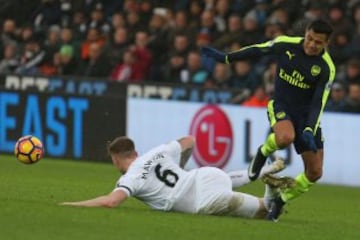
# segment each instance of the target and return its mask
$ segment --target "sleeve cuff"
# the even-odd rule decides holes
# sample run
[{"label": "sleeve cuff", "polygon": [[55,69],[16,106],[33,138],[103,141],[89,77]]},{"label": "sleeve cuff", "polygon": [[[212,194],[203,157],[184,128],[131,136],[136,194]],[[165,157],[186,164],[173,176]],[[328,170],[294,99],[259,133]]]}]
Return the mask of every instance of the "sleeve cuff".
[{"label": "sleeve cuff", "polygon": [[224,60],[225,64],[229,64],[230,63],[228,57],[227,53],[225,56],[225,62]]},{"label": "sleeve cuff", "polygon": [[309,132],[313,133],[313,129],[310,127],[306,127],[303,131],[303,132],[307,131],[311,131]]}]

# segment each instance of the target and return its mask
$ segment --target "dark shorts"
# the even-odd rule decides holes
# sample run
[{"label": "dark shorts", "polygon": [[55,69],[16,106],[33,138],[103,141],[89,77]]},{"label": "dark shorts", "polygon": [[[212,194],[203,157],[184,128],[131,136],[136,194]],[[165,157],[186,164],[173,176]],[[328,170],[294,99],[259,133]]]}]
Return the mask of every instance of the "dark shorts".
[{"label": "dark shorts", "polygon": [[[307,112],[292,111],[291,108],[287,108],[278,103],[273,100],[271,100],[268,105],[267,111],[268,113],[268,118],[270,122],[271,128],[276,124],[274,123],[284,120],[289,120],[293,123],[295,131],[295,139],[293,143],[297,153],[300,154],[306,151],[310,151],[310,150],[301,137],[302,133],[306,126],[306,121],[308,116]],[[323,149],[323,140],[321,127],[319,126],[316,133],[315,137],[315,141],[318,149]]]}]

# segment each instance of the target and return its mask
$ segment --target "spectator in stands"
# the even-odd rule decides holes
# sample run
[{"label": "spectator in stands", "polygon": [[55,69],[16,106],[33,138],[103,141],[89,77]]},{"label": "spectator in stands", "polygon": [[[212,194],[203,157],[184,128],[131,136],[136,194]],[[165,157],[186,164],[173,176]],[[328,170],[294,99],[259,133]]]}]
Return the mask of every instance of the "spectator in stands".
[{"label": "spectator in stands", "polygon": [[220,31],[218,32],[225,32],[225,31],[227,27],[227,20],[231,12],[229,0],[219,0],[215,2],[214,10],[215,12],[215,16],[214,20],[218,30]]},{"label": "spectator in stands", "polygon": [[281,24],[283,23],[276,22],[272,22],[270,21],[265,24],[264,35],[265,40],[270,40],[282,35],[286,35],[287,32],[286,31],[285,25]]},{"label": "spectator in stands", "polygon": [[37,9],[33,14],[34,18],[33,24],[34,28],[37,32],[39,31],[46,30],[49,26],[61,23],[62,17],[62,13],[61,8],[60,1],[46,0],[42,0]]},{"label": "spectator in stands", "polygon": [[[186,58],[191,49],[190,46],[190,41],[188,37],[185,33],[177,33],[179,34],[175,35],[166,60],[165,64],[161,66],[161,70],[162,74],[161,77],[161,81],[176,82],[180,81],[180,72],[183,67],[184,67],[185,61]],[[170,76],[172,76],[176,78],[174,79],[165,79]]]},{"label": "spectator in stands", "polygon": [[205,4],[203,0],[192,0],[191,2],[190,0],[188,12],[189,12],[189,26],[192,28],[196,28],[197,30],[200,24],[200,17],[205,8]]},{"label": "spectator in stands", "polygon": [[140,21],[140,17],[138,13],[135,11],[133,10],[126,13],[126,18],[127,28],[129,32],[128,33],[130,41],[134,41],[135,37],[135,34],[140,31],[144,31],[146,28],[146,27],[141,25]]},{"label": "spectator in stands", "polygon": [[[140,20],[142,25],[147,25],[151,20],[153,14],[153,10],[157,8],[157,6],[155,6],[156,3],[153,1],[146,0],[144,1],[140,1],[139,4],[138,10],[141,17]],[[154,6],[153,5],[154,2]]]},{"label": "spectator in stands", "polygon": [[360,56],[360,0],[352,9],[352,13],[351,18],[354,25],[354,27],[352,33],[352,39],[350,43],[350,47],[352,50],[353,55],[351,56]]},{"label": "spectator in stands", "polygon": [[15,42],[5,45],[4,49],[3,58],[0,62],[0,74],[10,74],[14,72],[15,70],[19,65],[19,60],[17,54],[17,46]]},{"label": "spectator in stands", "polygon": [[360,82],[360,59],[358,58],[355,58],[351,59],[347,62],[345,72],[344,81],[348,83],[359,82]]},{"label": "spectator in stands", "polygon": [[74,52],[74,47],[71,45],[62,45],[58,54],[59,54],[59,62],[58,73],[61,75],[74,75],[76,74],[78,65],[79,65]]},{"label": "spectator in stands", "polygon": [[72,1],[73,6],[75,10],[79,10],[80,9],[87,13],[89,13],[94,9],[98,9],[96,8],[103,9],[105,4],[109,2],[113,2],[113,0],[109,0],[105,1],[101,0],[87,0],[83,1]]},{"label": "spectator in stands", "polygon": [[90,47],[93,43],[97,43],[98,46],[101,47],[105,44],[105,40],[98,29],[96,28],[89,28],[87,33],[87,37],[85,41],[81,43],[81,59],[84,60],[88,60],[89,57]]},{"label": "spectator in stands", "polygon": [[60,38],[60,48],[59,48],[60,50],[62,46],[66,45],[70,45],[73,47],[72,52],[72,57],[74,57],[78,62],[80,59],[80,42],[74,38],[73,30],[71,28],[65,27],[61,29]]},{"label": "spectator in stands", "polygon": [[112,79],[121,82],[139,82],[145,79],[142,73],[141,66],[135,54],[132,50],[129,49],[124,52],[123,57],[122,63],[118,64],[113,70],[110,77]]},{"label": "spectator in stands", "polygon": [[34,36],[25,43],[25,48],[21,56],[20,57],[20,64],[18,68],[14,71],[18,74],[31,75],[35,75],[39,74],[39,67],[43,62],[46,54],[44,50],[41,48],[40,44],[40,40],[39,38]]},{"label": "spectator in stands", "polygon": [[102,4],[97,4],[94,9],[92,9],[90,16],[90,20],[88,24],[88,29],[90,29],[95,28],[100,30],[100,35],[107,37],[110,32],[111,27],[105,19],[103,11],[103,7]]},{"label": "spectator in stands", "polygon": [[46,53],[44,60],[45,65],[46,64],[50,64],[53,62],[54,54],[58,52],[60,48],[60,34],[61,30],[59,26],[58,25],[54,25],[48,28],[47,36],[44,43],[44,47],[43,47]]},{"label": "spectator in stands", "polygon": [[166,64],[164,66],[163,71],[162,69],[163,75],[163,81],[166,82],[181,83],[181,73],[182,69],[184,69],[186,65],[186,56],[184,56],[180,54],[174,53],[170,58]]},{"label": "spectator in stands", "polygon": [[215,22],[215,15],[213,11],[211,10],[206,9],[202,12],[201,16],[200,25],[198,28],[198,33],[205,33],[209,35],[211,40],[211,41],[215,41],[219,36],[220,38],[220,32]]},{"label": "spectator in stands", "polygon": [[297,35],[303,35],[306,27],[309,22],[322,18],[325,15],[327,6],[327,2],[323,0],[317,0],[315,1],[308,1],[306,5],[306,9],[302,16],[296,20],[292,27],[292,34]]},{"label": "spectator in stands", "polygon": [[343,112],[354,113],[360,113],[360,82],[353,82],[349,84],[348,97],[347,95],[346,101]]},{"label": "spectator in stands", "polygon": [[227,22],[227,26],[228,26],[226,30],[217,40],[213,42],[212,46],[219,48],[223,48],[221,49],[228,47],[231,43],[235,41],[239,41],[241,38],[243,34],[242,29],[242,21],[240,16],[236,14],[231,14],[233,15],[230,15]]},{"label": "spectator in stands", "polygon": [[344,83],[337,81],[332,86],[330,96],[327,103],[325,107],[325,111],[337,112],[341,112],[344,111],[345,106],[346,90]]},{"label": "spectator in stands", "polygon": [[[360,55],[360,2],[356,0],[348,1],[330,0],[303,1],[293,0],[238,0],[234,1],[220,0],[142,1],[132,0],[118,1],[114,0],[108,1],[93,0],[89,1],[44,1],[39,4],[28,1],[23,6],[19,6],[18,16],[7,12],[3,16],[0,46],[0,62],[5,52],[4,47],[10,42],[17,45],[17,55],[25,60],[25,51],[30,56],[29,51],[25,49],[30,39],[41,37],[38,42],[40,50],[43,46],[43,51],[47,53],[45,59],[30,70],[20,72],[32,74],[71,74],[74,66],[83,66],[81,57],[87,59],[90,42],[86,37],[99,39],[98,43],[106,45],[105,52],[110,53],[108,64],[113,68],[122,62],[122,53],[130,46],[136,44],[135,36],[137,32],[144,32],[147,37],[142,51],[135,51],[137,62],[141,62],[144,73],[141,78],[155,81],[176,82],[187,78],[184,64],[187,60],[169,48],[177,35],[184,35],[188,40],[188,49],[197,51],[203,46],[211,45],[224,50],[238,49],[246,45],[273,38],[280,35],[292,35],[303,34],[306,23],[314,19],[327,17],[338,30],[338,36],[329,46],[337,66],[337,79],[346,82],[358,81],[358,69],[351,59],[356,58]],[[252,71],[256,75],[268,72],[268,76],[271,80],[271,70],[266,71],[270,59],[265,58],[252,64]],[[215,65],[213,59],[203,57],[201,66],[206,66],[207,75],[214,73]],[[56,40],[53,25],[61,27],[61,41]],[[2,62],[6,67],[9,62],[8,56]],[[271,93],[270,84],[266,85],[266,91]],[[23,21],[28,16],[34,16],[31,20]],[[45,38],[45,34],[51,32],[51,37]],[[98,32],[94,34],[92,27],[96,27]],[[127,37],[127,44],[120,44]],[[163,79],[172,75],[175,79]],[[110,70],[105,76],[112,75]],[[73,49],[67,52],[63,49]],[[180,72],[185,72],[182,78]],[[24,16],[23,12],[29,13]]]},{"label": "spectator in stands", "polygon": [[77,10],[79,11],[74,12],[72,19],[72,23],[71,25],[72,27],[74,40],[78,41],[82,41],[86,39],[87,31],[88,31],[86,14],[81,10]]},{"label": "spectator in stands", "polygon": [[240,41],[242,45],[250,45],[256,43],[258,43],[264,40],[264,37],[261,31],[255,11],[251,11],[246,14],[246,15],[243,20],[243,33],[241,38]]},{"label": "spectator in stands", "polygon": [[138,11],[139,9],[139,1],[135,0],[124,0],[123,7],[123,11],[125,12]]},{"label": "spectator in stands", "polygon": [[191,48],[190,45],[190,41],[186,34],[177,34],[175,37],[170,50],[169,53],[169,55],[173,56],[174,55],[180,55],[184,57],[186,57],[189,52]]},{"label": "spectator in stands", "polygon": [[134,53],[136,57],[137,64],[139,65],[139,72],[140,70],[139,76],[141,73],[141,80],[145,80],[149,78],[150,72],[150,70],[153,65],[153,60],[154,58],[148,46],[149,38],[149,36],[147,32],[143,31],[140,31],[136,33],[135,38],[135,46],[130,47]]},{"label": "spectator in stands", "polygon": [[20,29],[19,39],[18,40],[20,53],[21,52],[23,51],[25,47],[25,43],[27,42],[35,36],[34,31],[32,27],[28,25],[26,25]]},{"label": "spectator in stands", "polygon": [[230,84],[233,88],[244,89],[248,90],[249,92],[253,92],[259,84],[259,82],[258,77],[256,73],[253,69],[251,62],[248,60],[242,60],[234,63],[233,68],[234,66],[234,70],[230,80]]},{"label": "spectator in stands", "polygon": [[177,11],[175,14],[173,23],[174,23],[171,27],[170,25],[169,34],[169,42],[173,42],[174,38],[178,35],[180,34],[186,35],[192,43],[195,40],[196,30],[194,27],[189,26],[188,14],[184,11]]},{"label": "spectator in stands", "polygon": [[122,12],[115,12],[111,17],[111,26],[112,32],[116,31],[119,28],[126,28],[126,23],[124,15]]},{"label": "spectator in stands", "polygon": [[196,33],[194,42],[196,43],[190,47],[200,50],[202,46],[208,46],[212,41],[211,42],[211,37],[209,33],[205,32],[200,32]]},{"label": "spectator in stands", "polygon": [[330,5],[328,10],[327,12],[327,16],[331,25],[333,26],[335,31],[341,31],[339,30],[346,32],[351,32],[353,27],[349,18],[345,18],[345,5],[339,2]]},{"label": "spectator in stands", "polygon": [[249,99],[245,100],[242,104],[242,106],[253,107],[267,107],[269,101],[269,97],[266,93],[265,89],[263,85],[260,85],[255,89],[253,94]]},{"label": "spectator in stands", "polygon": [[169,33],[169,27],[166,21],[166,11],[163,9],[154,9],[154,13],[149,23],[148,30],[149,36],[147,40],[147,46],[150,50],[153,57],[152,62],[150,79],[161,79],[161,69],[167,60],[166,54],[168,50],[169,43],[168,45]]},{"label": "spectator in stands", "polygon": [[333,40],[329,46],[329,51],[331,55],[332,57],[333,55],[333,60],[336,65],[341,65],[345,64],[346,60],[350,58],[352,54],[352,49],[350,49],[350,33],[347,32],[341,29],[337,32],[335,32],[334,31]]},{"label": "spectator in stands", "polygon": [[359,25],[360,23],[360,2],[359,2],[353,6],[351,10],[351,19],[354,25]]},{"label": "spectator in stands", "polygon": [[[269,16],[268,21],[271,21],[273,16],[274,16],[273,13],[279,10],[285,11],[288,17],[288,23],[281,21],[281,18],[277,18],[277,20],[280,20],[280,23],[285,24],[285,27],[288,28],[298,19],[303,17],[304,10],[303,7],[304,1],[292,0],[274,0],[270,2],[272,3],[269,7],[268,12],[271,13],[270,18]],[[277,15],[277,14],[278,13],[274,14]]]},{"label": "spectator in stands", "polygon": [[204,69],[202,65],[200,53],[197,51],[190,51],[187,57],[187,64],[185,68],[181,70],[180,76],[181,78],[181,82],[186,84],[203,86],[206,81],[208,78],[208,72]]},{"label": "spectator in stands", "polygon": [[216,63],[215,68],[213,72],[208,81],[206,81],[205,86],[206,87],[221,89],[230,89],[231,85],[230,79],[231,73],[231,69],[229,65],[224,64],[220,63]]},{"label": "spectator in stands", "polygon": [[110,70],[109,65],[106,58],[102,55],[102,47],[99,43],[95,42],[93,42],[89,45],[88,56],[87,60],[83,61],[79,69],[78,74],[82,76],[92,77],[107,78],[109,75]]},{"label": "spectator in stands", "polygon": [[3,45],[6,45],[12,43],[16,43],[17,39],[17,35],[16,33],[17,29],[16,22],[12,19],[6,19],[3,24],[3,26],[1,36],[1,41]]},{"label": "spectator in stands", "polygon": [[128,36],[128,32],[126,28],[122,27],[118,27],[113,34],[112,38],[108,40],[104,48],[104,53],[106,54],[107,58],[109,61],[109,65],[113,68],[122,60],[124,52],[125,52],[130,45],[130,42]]},{"label": "spectator in stands", "polygon": [[255,3],[254,9],[250,11],[253,12],[256,17],[256,21],[257,23],[259,28],[262,29],[266,22],[266,18],[267,19],[269,5],[267,0],[256,0]]},{"label": "spectator in stands", "polygon": [[267,24],[273,24],[282,26],[285,28],[287,28],[290,24],[290,22],[289,17],[290,19],[289,13],[284,9],[280,8],[274,10],[266,21]]}]

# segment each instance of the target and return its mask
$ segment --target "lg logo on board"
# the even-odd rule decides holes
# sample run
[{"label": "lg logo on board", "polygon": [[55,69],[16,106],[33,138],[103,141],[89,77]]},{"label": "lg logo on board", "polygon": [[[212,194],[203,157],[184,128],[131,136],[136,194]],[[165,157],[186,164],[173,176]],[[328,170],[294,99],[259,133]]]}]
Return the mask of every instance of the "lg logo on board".
[{"label": "lg logo on board", "polygon": [[230,122],[227,116],[220,108],[215,105],[208,105],[201,108],[195,115],[192,121],[190,129],[190,134],[196,137],[196,145],[193,154],[195,160],[199,166],[212,166],[221,168],[227,163],[231,155],[233,146],[233,134]]}]

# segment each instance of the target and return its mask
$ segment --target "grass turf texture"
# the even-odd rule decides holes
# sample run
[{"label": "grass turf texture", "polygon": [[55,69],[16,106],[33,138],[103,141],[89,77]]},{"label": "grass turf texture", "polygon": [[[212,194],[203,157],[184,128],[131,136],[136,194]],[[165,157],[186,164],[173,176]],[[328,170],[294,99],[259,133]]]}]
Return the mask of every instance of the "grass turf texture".
[{"label": "grass turf texture", "polygon": [[[282,216],[280,222],[276,223],[262,220],[252,220],[230,217],[204,216],[175,213],[166,213],[151,210],[135,199],[130,199],[123,205],[114,209],[92,208],[80,208],[56,205],[62,201],[82,200],[95,197],[101,194],[106,194],[111,191],[119,175],[111,164],[43,159],[38,163],[33,165],[26,165],[19,163],[13,156],[0,156],[0,239],[54,240],[61,239],[73,240],[84,239],[122,239],[143,239],[169,239],[173,240],[180,239],[235,239],[254,240],[265,239],[269,240],[294,239],[314,240],[323,239],[360,239],[359,223],[360,219],[360,188],[351,188],[335,186],[319,185],[313,187],[311,191],[300,198],[287,207],[288,213]],[[241,189],[247,192],[262,195],[264,186],[260,183],[253,183]]]}]

